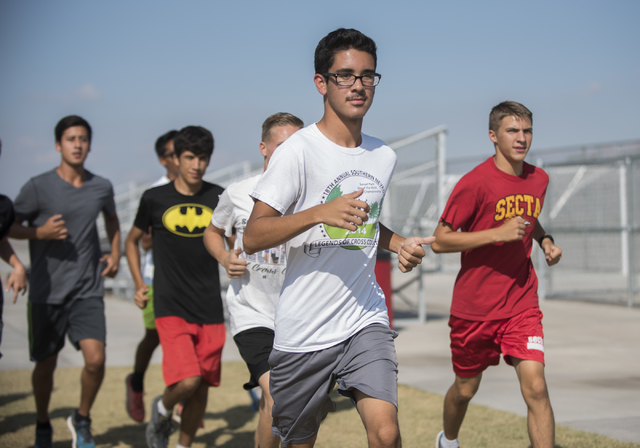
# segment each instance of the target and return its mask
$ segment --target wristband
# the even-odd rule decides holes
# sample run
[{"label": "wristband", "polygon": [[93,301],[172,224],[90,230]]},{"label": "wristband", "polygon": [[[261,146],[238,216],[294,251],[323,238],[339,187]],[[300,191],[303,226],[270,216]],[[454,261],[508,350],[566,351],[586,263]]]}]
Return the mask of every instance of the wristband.
[{"label": "wristband", "polygon": [[554,238],[550,235],[549,234],[545,234],[544,236],[540,238],[539,243],[539,244],[542,249],[542,243],[546,238],[550,239],[553,244],[555,244]]}]

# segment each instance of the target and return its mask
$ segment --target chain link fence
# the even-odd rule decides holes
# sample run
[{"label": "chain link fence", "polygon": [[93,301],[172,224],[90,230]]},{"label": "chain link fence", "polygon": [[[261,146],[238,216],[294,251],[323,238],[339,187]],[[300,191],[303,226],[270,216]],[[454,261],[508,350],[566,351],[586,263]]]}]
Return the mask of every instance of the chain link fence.
[{"label": "chain link fence", "polygon": [[[547,267],[538,245],[534,244],[532,256],[539,280],[539,293],[541,298],[566,299],[640,306],[639,286],[640,282],[640,140],[632,141],[531,151],[527,158],[528,162],[541,167],[549,174],[550,180],[540,221],[547,233],[552,234],[557,244],[563,251],[562,261],[552,268]],[[447,161],[448,172],[460,176],[485,159],[473,157]],[[458,269],[459,255],[456,260],[446,255],[443,269]]]}]

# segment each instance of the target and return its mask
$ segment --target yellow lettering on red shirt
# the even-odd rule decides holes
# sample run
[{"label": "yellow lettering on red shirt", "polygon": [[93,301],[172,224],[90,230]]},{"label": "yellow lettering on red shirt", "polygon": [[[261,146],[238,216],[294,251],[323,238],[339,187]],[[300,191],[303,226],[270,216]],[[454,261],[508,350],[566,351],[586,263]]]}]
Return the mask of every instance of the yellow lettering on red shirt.
[{"label": "yellow lettering on red shirt", "polygon": [[534,197],[531,195],[524,195],[524,200],[526,201],[527,205],[527,210],[526,214],[529,216],[533,216],[532,211],[532,205],[534,201]]},{"label": "yellow lettering on red shirt", "polygon": [[514,200],[514,196],[510,195],[505,198],[506,202],[506,218],[510,218],[514,216],[515,216]]},{"label": "yellow lettering on red shirt", "polygon": [[525,212],[521,205],[524,201],[524,199],[522,195],[518,194],[519,195],[515,195],[515,211],[516,215],[521,216],[525,214]]},{"label": "yellow lettering on red shirt", "polygon": [[497,221],[501,221],[505,216],[505,199],[501,199],[497,201],[496,206],[496,215],[494,216],[494,220]]}]

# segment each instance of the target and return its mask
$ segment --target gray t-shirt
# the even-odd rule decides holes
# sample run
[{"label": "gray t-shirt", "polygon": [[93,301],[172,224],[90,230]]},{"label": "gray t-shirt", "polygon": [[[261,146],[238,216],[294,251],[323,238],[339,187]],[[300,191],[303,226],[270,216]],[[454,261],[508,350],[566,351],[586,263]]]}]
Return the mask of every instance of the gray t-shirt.
[{"label": "gray t-shirt", "polygon": [[23,186],[14,203],[15,215],[22,221],[28,221],[29,226],[42,226],[52,215],[61,214],[68,231],[68,237],[64,240],[30,240],[31,273],[30,277],[29,300],[36,303],[60,304],[71,298],[103,297],[104,293],[103,284],[100,274],[103,267],[99,261],[101,254],[96,222],[101,210],[108,216],[112,216],[115,212],[113,188],[109,181],[86,171],[86,182],[78,189],[61,178],[54,169],[31,179]]}]

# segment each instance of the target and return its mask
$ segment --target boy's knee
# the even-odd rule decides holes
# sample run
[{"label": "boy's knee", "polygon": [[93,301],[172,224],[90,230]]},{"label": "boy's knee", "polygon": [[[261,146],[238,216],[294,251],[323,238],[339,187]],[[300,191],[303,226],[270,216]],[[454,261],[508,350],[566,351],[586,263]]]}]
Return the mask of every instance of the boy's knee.
[{"label": "boy's knee", "polygon": [[85,357],[85,370],[91,374],[97,374],[101,373],[104,369],[105,365],[105,356],[103,352],[97,352],[90,354]]},{"label": "boy's knee", "polygon": [[477,391],[479,387],[479,381],[462,381],[456,380],[454,386],[455,392],[455,397],[456,401],[464,402],[468,402],[473,398]]},{"label": "boy's knee", "polygon": [[548,399],[548,392],[546,382],[544,377],[536,377],[529,381],[525,384],[522,384],[522,391],[524,398],[528,401],[539,401]]},{"label": "boy's knee", "polygon": [[390,422],[389,423],[377,426],[370,431],[369,432],[369,440],[375,442],[372,446],[379,446],[387,448],[399,448],[401,445],[401,439],[398,425]]},{"label": "boy's knee", "polygon": [[190,377],[182,380],[180,381],[181,387],[189,391],[194,392],[199,388],[202,382],[202,378],[199,376],[193,376],[195,377]]}]

